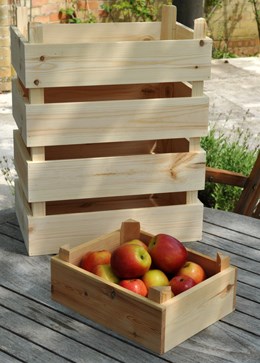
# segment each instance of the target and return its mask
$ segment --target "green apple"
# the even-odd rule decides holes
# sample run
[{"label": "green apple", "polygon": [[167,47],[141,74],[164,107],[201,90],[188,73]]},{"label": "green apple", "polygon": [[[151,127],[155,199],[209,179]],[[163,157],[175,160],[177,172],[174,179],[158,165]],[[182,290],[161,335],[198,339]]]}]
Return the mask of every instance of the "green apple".
[{"label": "green apple", "polygon": [[95,266],[91,273],[93,273],[98,276],[101,277],[106,280],[114,283],[118,283],[119,281],[119,279],[112,270],[110,264],[102,264],[104,265],[99,265]]},{"label": "green apple", "polygon": [[142,277],[142,279],[148,290],[150,287],[159,286],[167,286],[169,285],[169,281],[168,278],[164,272],[158,269],[149,269]]}]

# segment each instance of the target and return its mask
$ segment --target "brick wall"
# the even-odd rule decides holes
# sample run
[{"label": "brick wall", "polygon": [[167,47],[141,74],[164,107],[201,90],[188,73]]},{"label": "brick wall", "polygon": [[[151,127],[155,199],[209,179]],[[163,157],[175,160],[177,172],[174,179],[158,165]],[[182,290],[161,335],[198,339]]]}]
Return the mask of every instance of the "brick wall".
[{"label": "brick wall", "polygon": [[10,61],[10,46],[9,27],[11,14],[10,11],[10,5],[8,0],[0,0],[0,92],[7,91],[10,89],[11,74]]}]

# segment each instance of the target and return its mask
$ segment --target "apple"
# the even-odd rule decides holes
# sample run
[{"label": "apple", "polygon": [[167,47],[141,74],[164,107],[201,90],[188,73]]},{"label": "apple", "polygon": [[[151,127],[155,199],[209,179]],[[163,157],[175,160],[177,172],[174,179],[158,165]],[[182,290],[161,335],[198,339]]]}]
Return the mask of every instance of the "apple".
[{"label": "apple", "polygon": [[119,285],[140,295],[145,297],[146,295],[147,297],[148,292],[147,288],[143,281],[140,279],[124,279],[126,280],[121,280],[119,283]]},{"label": "apple", "polygon": [[177,273],[177,275],[185,275],[191,277],[195,282],[197,284],[204,280],[206,278],[206,274],[204,270],[200,265],[196,263],[191,261],[187,261],[179,270]]},{"label": "apple", "polygon": [[111,261],[110,261],[112,269],[116,275],[122,279],[132,279],[137,278],[143,275],[148,271],[151,265],[151,257],[147,250],[143,247],[135,244],[122,244],[113,251],[111,257]]},{"label": "apple", "polygon": [[143,242],[142,241],[137,239],[133,239],[133,240],[125,242],[123,243],[126,244],[133,244],[138,245],[143,247],[147,250],[148,250],[148,246]]},{"label": "apple", "polygon": [[166,276],[164,272],[158,269],[149,269],[142,277],[142,279],[148,290],[150,287],[159,286],[167,286],[169,285],[169,281],[167,276]]},{"label": "apple", "polygon": [[169,283],[171,287],[172,291],[175,296],[187,290],[196,285],[195,281],[190,277],[185,275],[179,276],[177,275],[172,278]]},{"label": "apple", "polygon": [[153,262],[156,267],[161,270],[167,274],[172,274],[179,270],[183,266],[187,259],[187,251],[183,244],[178,240],[172,236],[165,234],[158,234],[152,238],[148,246],[148,252],[150,253]]},{"label": "apple", "polygon": [[119,282],[119,278],[115,275],[111,268],[110,264],[101,264],[103,265],[98,265],[93,268],[92,273],[93,273],[98,276],[101,277],[106,280],[112,282],[117,283]]},{"label": "apple", "polygon": [[110,264],[111,254],[111,252],[107,250],[100,250],[98,251],[92,251],[85,254],[82,258],[80,263],[80,267],[90,272],[92,272],[93,268],[98,265],[109,264]]}]

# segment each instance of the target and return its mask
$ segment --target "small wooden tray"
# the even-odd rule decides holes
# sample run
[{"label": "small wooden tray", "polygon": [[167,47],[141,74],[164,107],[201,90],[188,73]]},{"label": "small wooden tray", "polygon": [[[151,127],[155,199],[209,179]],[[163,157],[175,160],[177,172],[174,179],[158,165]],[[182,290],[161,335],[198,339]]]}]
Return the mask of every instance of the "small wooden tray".
[{"label": "small wooden tray", "polygon": [[228,256],[224,256],[218,253],[215,259],[188,249],[188,259],[198,263],[205,269],[208,278],[189,290],[173,298],[168,286],[164,288],[151,289],[148,298],[140,296],[113,283],[107,282],[101,278],[79,267],[80,260],[85,253],[89,251],[104,249],[113,250],[123,242],[136,238],[148,243],[153,235],[140,229],[140,223],[132,220],[122,223],[121,229],[105,235],[72,248],[65,246],[61,247],[58,255],[51,258],[51,273],[52,299],[72,309],[94,321],[157,353],[164,353],[230,313],[235,309],[236,279],[236,268],[230,265]]}]

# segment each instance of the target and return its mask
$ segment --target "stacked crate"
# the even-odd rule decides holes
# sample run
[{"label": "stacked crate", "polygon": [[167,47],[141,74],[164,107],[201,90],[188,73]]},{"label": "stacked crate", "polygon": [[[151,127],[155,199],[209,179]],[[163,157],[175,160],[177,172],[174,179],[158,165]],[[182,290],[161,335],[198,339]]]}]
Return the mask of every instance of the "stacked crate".
[{"label": "stacked crate", "polygon": [[183,241],[201,239],[203,206],[197,198],[198,190],[204,189],[205,171],[205,153],[200,147],[200,137],[207,135],[208,119],[208,99],[203,93],[203,81],[210,78],[212,41],[205,36],[205,19],[196,19],[194,31],[176,22],[176,7],[164,5],[161,22],[147,23],[67,24],[29,24],[28,39],[14,26],[11,30],[12,63],[18,76],[13,81],[13,112],[18,128],[14,133],[14,155],[18,178],[16,185],[16,209],[18,219],[29,255],[55,253],[64,244],[76,245],[117,228],[122,221],[131,218],[139,220],[144,228],[155,234],[161,232],[172,234]]}]

